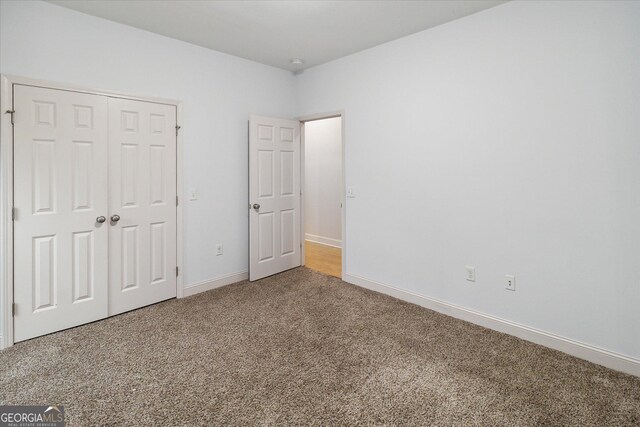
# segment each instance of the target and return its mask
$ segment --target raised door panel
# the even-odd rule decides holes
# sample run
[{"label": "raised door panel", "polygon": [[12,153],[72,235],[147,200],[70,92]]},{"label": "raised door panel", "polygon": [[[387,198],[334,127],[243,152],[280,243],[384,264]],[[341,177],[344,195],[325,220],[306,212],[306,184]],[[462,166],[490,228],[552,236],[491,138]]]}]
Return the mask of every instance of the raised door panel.
[{"label": "raised door panel", "polygon": [[133,289],[138,288],[140,283],[139,273],[140,269],[139,232],[139,226],[134,225],[122,227],[120,233],[121,239],[121,245],[118,250],[121,254],[121,259],[114,259],[113,262],[121,262],[120,276],[119,279],[121,291],[127,291]]},{"label": "raised door panel", "polygon": [[267,262],[274,259],[275,232],[274,228],[275,228],[274,216],[272,212],[266,213],[258,213],[258,220],[259,247],[258,258],[258,262],[261,263]]},{"label": "raised door panel", "polygon": [[39,139],[34,139],[32,143],[33,154],[31,167],[32,179],[33,213],[35,214],[55,212],[57,184],[56,168],[57,164],[56,158],[57,144],[55,140],[51,139],[47,140]]},{"label": "raised door panel", "polygon": [[149,183],[150,201],[151,205],[162,205],[168,203],[166,191],[166,179],[165,164],[167,160],[166,157],[170,155],[166,154],[167,148],[161,145],[151,145],[150,150],[149,166],[150,172]]},{"label": "raised door panel", "polygon": [[33,276],[32,280],[33,298],[33,305],[32,309],[34,313],[40,310],[57,307],[57,291],[56,256],[58,252],[56,242],[56,235],[50,235],[48,236],[41,236],[33,238]]},{"label": "raised door panel", "polygon": [[265,203],[265,199],[273,198],[274,194],[273,188],[274,178],[274,159],[272,150],[258,150],[258,174],[259,178],[258,183],[258,200]]},{"label": "raised door panel", "polygon": [[168,275],[167,268],[167,251],[166,242],[167,238],[166,233],[167,228],[166,223],[162,222],[157,223],[152,223],[150,226],[150,257],[151,263],[150,267],[151,275],[150,279],[152,284],[162,283],[166,281]]},{"label": "raised door panel", "polygon": [[112,208],[118,207],[122,208],[133,207],[139,207],[139,200],[138,202],[140,181],[139,180],[139,145],[124,143],[120,145],[120,172],[119,176],[120,180],[119,184],[121,197],[119,205],[112,206]]},{"label": "raised door panel", "polygon": [[281,249],[280,256],[289,256],[295,254],[296,232],[296,222],[297,220],[294,208],[280,211],[281,223]]},{"label": "raised door panel", "polygon": [[294,174],[295,162],[295,156],[293,151],[288,151],[282,150],[280,154],[281,158],[280,164],[281,166],[281,174],[280,197],[290,197],[294,196],[295,180],[296,178]]},{"label": "raised door panel", "polygon": [[72,248],[73,256],[72,262],[73,286],[73,295],[72,299],[73,303],[93,298],[95,293],[95,284],[96,280],[94,263],[95,261],[94,255],[95,250],[94,243],[94,231],[88,231],[84,232],[77,232],[73,234],[73,244]]},{"label": "raised door panel", "polygon": [[73,141],[72,146],[72,163],[71,167],[72,179],[72,210],[91,210],[93,207],[93,187],[91,179],[93,172],[91,169],[92,160],[94,156],[93,141]]}]

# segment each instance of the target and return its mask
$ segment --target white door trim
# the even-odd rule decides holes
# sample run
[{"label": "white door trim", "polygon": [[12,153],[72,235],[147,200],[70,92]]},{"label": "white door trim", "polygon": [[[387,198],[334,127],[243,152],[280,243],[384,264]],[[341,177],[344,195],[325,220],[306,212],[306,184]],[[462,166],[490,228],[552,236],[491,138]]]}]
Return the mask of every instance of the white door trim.
[{"label": "white door trim", "polygon": [[[342,173],[342,216],[341,220],[342,234],[342,265],[341,274],[344,279],[347,270],[346,253],[347,244],[346,221],[347,206],[346,199],[346,173],[345,150],[346,143],[345,134],[345,110],[337,110],[331,112],[309,115],[296,118],[301,124],[301,187],[302,191],[301,200],[301,233],[305,236],[305,211],[304,211],[306,192],[304,191],[305,177],[305,123],[307,122],[332,118],[341,117],[341,139]],[[305,266],[305,246],[303,241],[301,255],[301,265]]]},{"label": "white door trim", "polygon": [[12,311],[13,297],[13,234],[12,219],[13,197],[13,129],[11,121],[11,114],[6,112],[12,110],[13,101],[12,96],[12,83],[6,76],[0,76],[1,96],[0,101],[0,174],[0,273],[0,306],[1,310],[0,323],[0,348],[5,348],[13,344],[13,315]]},{"label": "white door trim", "polygon": [[[14,345],[13,326],[13,313],[12,309],[13,301],[13,227],[12,220],[13,198],[13,127],[11,121],[11,114],[6,112],[13,110],[13,85],[16,84],[62,90],[171,105],[176,107],[176,122],[180,127],[182,123],[182,101],[161,98],[136,96],[118,92],[94,89],[62,83],[58,83],[7,75],[0,75],[0,306],[1,310],[0,323],[0,350]],[[183,143],[182,132],[178,132],[176,143],[176,168],[177,192],[179,199],[176,215],[177,219],[177,264],[180,273],[177,277],[177,297],[181,299],[184,295],[183,266],[183,208]]]}]

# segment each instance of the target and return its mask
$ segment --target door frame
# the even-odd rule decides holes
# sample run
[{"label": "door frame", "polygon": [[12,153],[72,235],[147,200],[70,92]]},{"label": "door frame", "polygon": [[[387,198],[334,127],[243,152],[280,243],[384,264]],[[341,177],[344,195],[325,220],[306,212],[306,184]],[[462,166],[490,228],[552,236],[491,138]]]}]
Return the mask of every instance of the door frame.
[{"label": "door frame", "polygon": [[305,209],[304,211],[306,193],[305,188],[305,123],[308,122],[340,117],[341,119],[341,156],[342,170],[341,189],[342,193],[341,197],[342,203],[341,215],[342,241],[342,246],[341,250],[342,258],[341,278],[344,278],[346,274],[347,259],[346,254],[347,243],[346,222],[347,205],[346,194],[346,172],[345,149],[346,144],[345,133],[345,110],[336,110],[330,112],[307,115],[296,118],[301,124],[301,208],[301,261],[301,265],[305,266]]},{"label": "door frame", "polygon": [[14,263],[13,242],[13,223],[12,214],[13,210],[14,166],[13,148],[14,142],[13,126],[11,121],[13,106],[13,85],[31,86],[119,98],[170,105],[176,107],[176,122],[178,126],[176,141],[176,178],[178,201],[176,209],[176,248],[178,272],[176,286],[177,299],[184,297],[183,248],[183,141],[180,129],[182,122],[182,101],[155,97],[137,96],[119,92],[94,89],[70,84],[53,82],[2,74],[0,78],[0,309],[0,350],[14,345],[13,286],[13,267]]}]

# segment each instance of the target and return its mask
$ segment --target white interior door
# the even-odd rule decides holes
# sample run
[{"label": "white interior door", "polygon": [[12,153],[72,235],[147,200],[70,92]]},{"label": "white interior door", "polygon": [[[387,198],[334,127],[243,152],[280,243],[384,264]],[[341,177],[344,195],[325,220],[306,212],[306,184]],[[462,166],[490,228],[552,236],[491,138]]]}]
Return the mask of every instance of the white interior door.
[{"label": "white interior door", "polygon": [[171,298],[176,296],[176,138],[176,106],[115,98],[109,98],[109,145],[110,229],[109,241],[110,249],[110,277],[109,314],[113,315]]},{"label": "white interior door", "polygon": [[298,121],[256,116],[251,116],[249,138],[249,191],[250,213],[249,223],[250,245],[250,280],[255,280],[287,270],[301,265],[300,200],[300,125]]},{"label": "white interior door", "polygon": [[14,225],[14,301],[16,308],[14,319],[14,336],[16,342],[106,317],[108,312],[108,222],[100,222],[100,217],[107,217],[107,97],[28,86],[16,85],[14,91],[15,124],[14,129],[14,206],[17,210]]}]

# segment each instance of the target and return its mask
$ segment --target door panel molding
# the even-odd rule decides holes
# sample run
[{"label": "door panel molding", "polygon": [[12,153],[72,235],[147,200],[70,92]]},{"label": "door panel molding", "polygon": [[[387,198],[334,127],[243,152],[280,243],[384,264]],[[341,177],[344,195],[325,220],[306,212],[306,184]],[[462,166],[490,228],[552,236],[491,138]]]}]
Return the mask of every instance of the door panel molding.
[{"label": "door panel molding", "polygon": [[[14,300],[13,284],[14,270],[14,258],[13,249],[14,243],[13,220],[14,181],[13,118],[14,103],[13,90],[15,85],[29,86],[117,98],[175,106],[175,120],[178,127],[182,125],[182,101],[157,97],[139,96],[121,92],[90,88],[64,83],[53,82],[8,75],[0,75],[0,193],[0,349],[6,348],[14,344],[13,304]],[[176,209],[176,262],[180,273],[177,277],[176,292],[178,298],[184,297],[182,230],[183,171],[182,132],[176,132],[176,186],[180,201]],[[85,287],[91,283],[85,280],[92,274],[79,266],[72,274],[80,280],[73,291],[78,293],[78,298],[91,298],[82,296],[87,292],[94,292],[95,289]],[[75,110],[75,123],[77,128],[87,128],[95,111],[86,106],[78,104]],[[86,202],[91,203],[91,194],[87,194],[84,188],[80,186],[72,192],[77,210],[83,210]],[[86,236],[79,233],[76,237],[78,248],[77,260],[82,260],[86,253],[86,244],[91,240]],[[43,126],[57,118],[44,107],[40,113]],[[78,140],[77,156],[86,156],[86,146],[81,146],[84,141]],[[151,131],[158,130],[160,125],[155,121],[151,126]],[[20,212],[16,212],[17,218],[20,218]],[[69,251],[69,256],[77,257]]]}]

